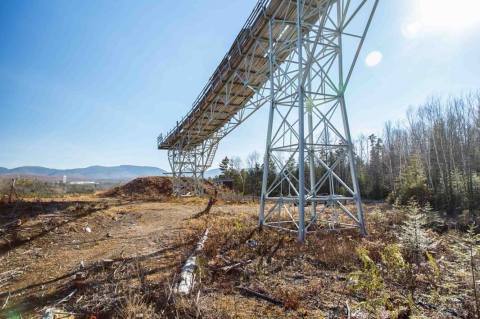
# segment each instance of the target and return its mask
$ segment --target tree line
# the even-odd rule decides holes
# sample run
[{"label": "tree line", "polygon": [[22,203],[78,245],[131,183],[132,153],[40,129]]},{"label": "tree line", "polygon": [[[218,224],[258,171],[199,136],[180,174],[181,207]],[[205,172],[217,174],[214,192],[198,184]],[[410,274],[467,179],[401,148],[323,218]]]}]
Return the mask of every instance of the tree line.
[{"label": "tree line", "polygon": [[[362,197],[368,199],[385,200],[405,204],[412,199],[422,204],[428,203],[434,208],[452,215],[467,211],[472,212],[478,211],[480,204],[480,91],[446,99],[433,98],[416,108],[410,108],[406,115],[406,121],[385,123],[382,135],[360,135],[355,141],[356,163]],[[255,151],[246,158],[246,168],[239,157],[224,158],[220,165],[222,176],[232,178],[234,190],[245,195],[259,196],[260,192],[263,167],[260,155]],[[345,180],[349,180],[348,162],[338,168],[338,174]],[[339,156],[345,156],[340,151],[332,154],[319,154],[332,162]],[[272,177],[276,173],[272,163],[269,168]],[[314,169],[321,171],[320,165]],[[308,172],[308,163],[305,164]]]}]

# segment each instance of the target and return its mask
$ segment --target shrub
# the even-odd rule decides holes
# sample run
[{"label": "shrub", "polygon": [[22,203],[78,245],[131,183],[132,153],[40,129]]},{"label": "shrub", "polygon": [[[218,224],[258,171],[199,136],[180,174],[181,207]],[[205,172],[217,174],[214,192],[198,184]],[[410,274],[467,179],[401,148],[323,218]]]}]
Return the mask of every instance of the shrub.
[{"label": "shrub", "polygon": [[408,270],[409,265],[405,261],[401,252],[399,245],[395,244],[391,244],[386,246],[381,254],[381,258],[382,262],[385,267],[386,271],[386,276],[397,282],[402,282],[405,278],[405,276]]},{"label": "shrub", "polygon": [[352,283],[351,287],[354,292],[363,294],[366,300],[361,303],[368,311],[375,312],[384,307],[387,301],[387,296],[384,291],[384,283],[380,271],[374,261],[369,257],[369,253],[367,249],[361,247],[357,249],[357,255],[363,264],[361,269],[350,274],[350,279]]}]

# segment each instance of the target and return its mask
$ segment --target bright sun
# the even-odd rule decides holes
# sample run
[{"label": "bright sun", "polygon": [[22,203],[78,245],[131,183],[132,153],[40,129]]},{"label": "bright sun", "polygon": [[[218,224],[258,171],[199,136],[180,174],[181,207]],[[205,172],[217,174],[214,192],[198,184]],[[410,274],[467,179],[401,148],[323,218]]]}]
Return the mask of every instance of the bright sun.
[{"label": "bright sun", "polygon": [[404,24],[402,29],[403,33],[406,37],[414,37],[423,32],[436,32],[457,33],[468,29],[480,24],[480,0],[458,0],[454,1],[448,0],[410,0],[413,7],[412,14],[407,23]]}]

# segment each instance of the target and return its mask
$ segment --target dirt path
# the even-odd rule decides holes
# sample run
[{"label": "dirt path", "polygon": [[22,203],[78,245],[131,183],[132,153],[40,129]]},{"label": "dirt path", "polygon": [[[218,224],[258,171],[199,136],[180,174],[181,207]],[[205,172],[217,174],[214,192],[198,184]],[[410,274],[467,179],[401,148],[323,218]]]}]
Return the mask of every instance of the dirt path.
[{"label": "dirt path", "polygon": [[[206,204],[202,201],[193,203],[183,202],[123,202],[100,199],[76,203],[66,203],[50,202],[25,204],[16,212],[15,216],[20,216],[20,222],[14,221],[13,229],[7,229],[3,235],[0,247],[0,274],[12,277],[2,283],[0,275],[0,307],[9,299],[4,311],[23,313],[37,312],[43,307],[61,299],[72,289],[71,282],[77,272],[85,272],[102,262],[138,258],[143,261],[150,273],[160,279],[167,271],[178,266],[179,261],[182,257],[174,246],[184,219],[199,211]],[[10,207],[1,207],[2,216],[0,220],[2,225],[13,222],[8,215]]]}]

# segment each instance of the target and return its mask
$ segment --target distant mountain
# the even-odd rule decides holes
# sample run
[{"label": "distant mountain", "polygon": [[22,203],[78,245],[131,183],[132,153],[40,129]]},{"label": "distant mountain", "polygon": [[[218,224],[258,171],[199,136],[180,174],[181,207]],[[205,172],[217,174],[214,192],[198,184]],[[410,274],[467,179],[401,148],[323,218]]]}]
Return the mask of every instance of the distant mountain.
[{"label": "distant mountain", "polygon": [[10,169],[0,168],[0,175],[24,175],[33,176],[56,177],[61,178],[65,175],[68,179],[109,180],[129,180],[137,177],[146,176],[155,176],[164,175],[166,171],[156,167],[125,165],[121,165],[119,166],[108,167],[102,166],[92,166],[84,168],[66,169],[54,169],[36,166],[26,166]]},{"label": "distant mountain", "polygon": [[19,167],[11,169],[6,169],[8,170],[2,174],[15,175],[29,175],[50,176],[54,176],[55,172],[59,172],[60,170],[53,169],[37,166],[21,166],[23,167]]}]

